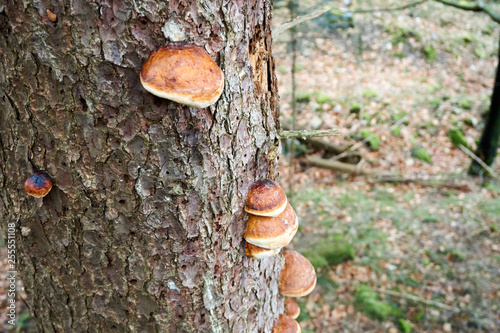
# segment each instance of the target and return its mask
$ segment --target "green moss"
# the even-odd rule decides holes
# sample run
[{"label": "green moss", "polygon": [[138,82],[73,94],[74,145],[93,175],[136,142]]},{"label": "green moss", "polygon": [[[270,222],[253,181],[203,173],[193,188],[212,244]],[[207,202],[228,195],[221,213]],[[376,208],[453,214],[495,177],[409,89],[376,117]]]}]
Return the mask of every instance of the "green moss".
[{"label": "green moss", "polygon": [[453,145],[453,146],[458,147],[461,145],[468,147],[468,145],[467,141],[465,137],[460,129],[450,129],[448,132],[448,136],[450,139]]},{"label": "green moss", "polygon": [[418,148],[413,148],[411,151],[411,156],[427,163],[431,164],[432,162],[432,158],[430,154],[422,147],[416,147]]},{"label": "green moss", "polygon": [[288,72],[288,68],[285,66],[281,65],[277,67],[277,70],[282,74],[287,74]]},{"label": "green moss", "polygon": [[363,97],[368,98],[374,98],[378,97],[378,93],[373,89],[368,89],[363,92]]},{"label": "green moss", "polygon": [[356,293],[355,298],[355,306],[356,310],[364,313],[368,316],[372,318],[377,320],[384,321],[394,317],[399,318],[404,317],[404,313],[399,309],[392,306],[380,300],[380,296],[374,291],[366,285],[360,285]]},{"label": "green moss", "polygon": [[306,103],[310,102],[313,96],[313,93],[311,92],[296,92],[295,99],[298,102],[302,103]]},{"label": "green moss", "polygon": [[303,254],[311,263],[316,268],[324,266],[335,266],[343,262],[354,259],[355,255],[354,250],[350,244],[340,235],[334,235],[326,239],[318,242],[308,251]]},{"label": "green moss", "polygon": [[441,99],[437,98],[435,98],[431,100],[430,103],[433,108],[439,108],[437,107],[441,106],[441,102],[442,103]]},{"label": "green moss", "polygon": [[370,149],[374,151],[378,151],[380,147],[381,143],[381,139],[374,133],[366,129],[362,129],[360,133],[361,138],[364,140],[368,138],[370,139],[367,142],[368,145]]},{"label": "green moss", "polygon": [[401,332],[406,333],[411,333],[413,329],[412,325],[407,321],[401,318],[398,321],[398,325]]},{"label": "green moss", "polygon": [[481,58],[485,58],[486,56],[486,55],[485,51],[479,48],[475,48],[473,51],[473,53],[476,57]]},{"label": "green moss", "polygon": [[457,106],[465,110],[469,110],[472,109],[473,101],[472,99],[467,97],[464,97],[460,99],[456,102]]},{"label": "green moss", "polygon": [[432,45],[428,45],[424,47],[423,50],[425,57],[426,61],[431,64],[435,62],[437,59],[437,54],[435,49]]},{"label": "green moss", "polygon": [[303,65],[296,63],[295,62],[294,67],[295,72],[299,72],[303,70],[304,70],[305,67]]},{"label": "green moss", "polygon": [[361,110],[361,105],[359,103],[355,102],[353,102],[352,104],[351,102],[350,108],[350,112],[353,113],[359,113]]},{"label": "green moss", "polygon": [[319,104],[323,104],[327,103],[331,104],[332,102],[332,98],[327,95],[323,93],[319,92],[316,96],[316,102]]},{"label": "green moss", "polygon": [[398,126],[394,127],[391,131],[391,134],[396,137],[400,137],[401,135],[401,128]]}]

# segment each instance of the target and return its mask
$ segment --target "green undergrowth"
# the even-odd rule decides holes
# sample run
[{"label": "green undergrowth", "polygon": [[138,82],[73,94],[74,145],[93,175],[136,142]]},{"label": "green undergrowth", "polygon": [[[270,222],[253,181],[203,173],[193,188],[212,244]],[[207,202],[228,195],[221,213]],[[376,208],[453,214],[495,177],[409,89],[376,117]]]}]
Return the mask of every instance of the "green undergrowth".
[{"label": "green undergrowth", "polygon": [[354,259],[355,254],[352,245],[341,235],[333,235],[318,242],[308,251],[303,254],[312,263],[315,268],[319,268],[325,266],[334,266],[346,261]]},{"label": "green undergrowth", "polygon": [[368,286],[363,284],[358,287],[356,292],[355,299],[355,306],[356,310],[362,312],[371,318],[378,320],[383,321],[393,318],[403,318],[405,314],[402,310],[392,305],[382,301],[378,293],[376,292]]}]

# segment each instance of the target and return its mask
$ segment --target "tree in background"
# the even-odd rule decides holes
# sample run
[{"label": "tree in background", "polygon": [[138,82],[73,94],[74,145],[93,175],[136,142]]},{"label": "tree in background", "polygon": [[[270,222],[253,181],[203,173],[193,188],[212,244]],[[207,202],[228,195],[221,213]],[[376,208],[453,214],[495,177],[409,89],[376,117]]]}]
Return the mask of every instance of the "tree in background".
[{"label": "tree in background", "polygon": [[[493,164],[497,152],[500,139],[500,46],[498,55],[499,63],[497,69],[490,107],[485,126],[483,131],[475,153],[485,164],[489,166]],[[486,173],[486,170],[476,160],[472,160],[469,170],[469,174],[474,175],[482,175]]]},{"label": "tree in background", "polygon": [[[283,309],[283,301],[278,292],[278,280],[283,261],[281,255],[262,261],[248,259],[243,248],[244,220],[242,210],[248,187],[258,178],[274,177],[277,151],[278,97],[271,47],[271,1],[113,1],[77,0],[70,3],[47,1],[32,2],[8,1],[0,5],[0,218],[5,232],[7,222],[16,224],[17,266],[28,296],[27,304],[40,332],[268,332]],[[184,33],[188,42],[204,47],[225,72],[225,91],[216,105],[204,109],[190,108],[155,97],[144,90],[139,82],[139,71],[151,52],[169,41],[164,37],[173,32]],[[46,170],[57,184],[46,198],[35,199],[26,195],[22,184],[37,169]]]}]

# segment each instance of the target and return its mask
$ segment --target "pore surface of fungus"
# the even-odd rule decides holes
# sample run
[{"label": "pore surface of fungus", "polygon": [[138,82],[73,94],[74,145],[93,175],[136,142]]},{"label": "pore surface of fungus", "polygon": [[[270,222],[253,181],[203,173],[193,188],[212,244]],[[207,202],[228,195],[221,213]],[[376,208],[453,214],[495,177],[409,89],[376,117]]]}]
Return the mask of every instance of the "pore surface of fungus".
[{"label": "pore surface of fungus", "polygon": [[52,179],[50,177],[47,173],[40,171],[36,172],[30,177],[26,180],[24,186],[27,193],[32,196],[40,198],[46,196],[50,191],[53,185]]},{"label": "pore surface of fungus", "polygon": [[294,319],[295,319],[299,316],[300,312],[300,308],[295,300],[291,298],[287,298],[285,301],[285,314],[290,317]]},{"label": "pore surface of fungus", "polygon": [[141,83],[145,89],[156,96],[194,107],[203,108],[215,103],[219,99],[224,87],[224,74],[206,51],[199,47],[181,42],[175,42],[162,47],[157,51],[153,51],[149,58],[143,66],[140,75]]},{"label": "pore surface of fungus", "polygon": [[273,327],[273,333],[300,333],[301,331],[300,325],[292,318],[289,317],[285,315],[280,314],[278,323]]},{"label": "pore surface of fungus", "polygon": [[279,290],[282,295],[292,297],[300,297],[308,295],[314,288],[316,284],[316,274],[313,266],[306,258],[296,251],[288,250],[284,250],[283,254],[285,262],[283,269],[280,276],[280,283]]},{"label": "pore surface of fungus", "polygon": [[281,249],[282,248],[272,249],[268,249],[256,246],[247,242],[245,242],[245,252],[248,257],[256,259],[261,259],[271,257],[279,253]]},{"label": "pore surface of fungus", "polygon": [[249,191],[247,196],[245,210],[250,214],[262,216],[270,216],[274,217],[277,216],[285,210],[287,203],[287,199],[285,193],[279,184],[269,179],[265,179],[254,182]]},{"label": "pore surface of fungus", "polygon": [[277,249],[288,245],[294,236],[298,229],[298,219],[295,212],[288,202],[286,208],[282,213],[275,217],[270,217],[250,215],[247,225],[246,232],[244,238],[249,243],[263,248],[272,249]]}]

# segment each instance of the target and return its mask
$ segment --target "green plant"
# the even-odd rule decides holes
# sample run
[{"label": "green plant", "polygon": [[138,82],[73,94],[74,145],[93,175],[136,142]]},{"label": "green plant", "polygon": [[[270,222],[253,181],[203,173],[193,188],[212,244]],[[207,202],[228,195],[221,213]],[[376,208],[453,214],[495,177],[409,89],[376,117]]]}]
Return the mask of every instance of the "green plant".
[{"label": "green plant", "polygon": [[453,145],[453,146],[458,147],[461,145],[463,145],[465,147],[469,148],[467,141],[465,137],[460,129],[451,129],[448,131],[448,135]]},{"label": "green plant", "polygon": [[353,102],[352,104],[351,102],[350,108],[350,112],[353,113],[359,113],[361,110],[361,105],[359,103],[355,102]]},{"label": "green plant", "polygon": [[437,59],[437,54],[435,48],[431,45],[426,45],[423,49],[426,61],[431,64],[435,62]]},{"label": "green plant", "polygon": [[401,135],[401,128],[398,126],[394,127],[391,131],[391,134],[396,137],[400,137]]},{"label": "green plant", "polygon": [[401,318],[399,319],[398,320],[398,325],[401,332],[406,333],[411,333],[413,329],[412,325],[407,321]]},{"label": "green plant", "polygon": [[325,94],[321,92],[320,92],[316,94],[316,102],[319,104],[323,104],[327,103],[331,104],[332,102],[332,98]]},{"label": "green plant", "polygon": [[368,98],[374,98],[378,97],[378,93],[373,89],[368,89],[363,92],[363,97]]},{"label": "green plant", "polygon": [[297,102],[306,103],[310,102],[312,98],[313,94],[312,92],[296,92],[295,99]]},{"label": "green plant", "polygon": [[373,290],[369,286],[365,285],[360,285],[356,292],[355,299],[355,307],[357,311],[360,311],[372,318],[382,321],[386,320],[392,317],[401,318],[399,317],[404,317],[403,311],[388,304],[380,300],[380,296]]},{"label": "green plant", "polygon": [[432,162],[432,158],[430,154],[422,147],[416,147],[418,148],[413,148],[411,151],[411,156],[427,163],[431,164]]},{"label": "green plant", "polygon": [[378,151],[380,147],[381,143],[381,139],[374,133],[367,129],[363,129],[360,133],[360,137],[364,140],[368,139],[367,143],[370,149],[374,151]]}]

